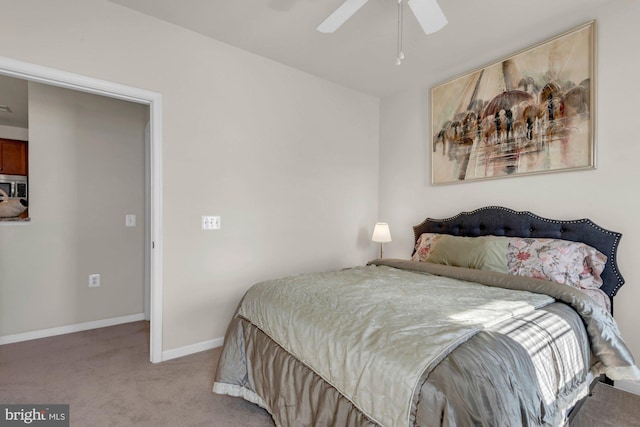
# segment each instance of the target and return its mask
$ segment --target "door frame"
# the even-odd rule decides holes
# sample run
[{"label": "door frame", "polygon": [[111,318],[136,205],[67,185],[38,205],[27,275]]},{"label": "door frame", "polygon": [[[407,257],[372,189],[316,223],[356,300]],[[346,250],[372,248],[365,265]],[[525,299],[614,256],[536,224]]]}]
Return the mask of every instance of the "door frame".
[{"label": "door frame", "polygon": [[146,105],[150,107],[149,138],[148,146],[150,167],[146,173],[150,186],[150,203],[146,208],[150,222],[150,241],[146,242],[149,246],[149,264],[144,267],[149,276],[150,286],[150,362],[157,363],[162,361],[162,347],[163,269],[163,229],[162,206],[162,99],[161,94],[155,92],[41,66],[0,56],[0,74],[26,80],[127,101]]}]

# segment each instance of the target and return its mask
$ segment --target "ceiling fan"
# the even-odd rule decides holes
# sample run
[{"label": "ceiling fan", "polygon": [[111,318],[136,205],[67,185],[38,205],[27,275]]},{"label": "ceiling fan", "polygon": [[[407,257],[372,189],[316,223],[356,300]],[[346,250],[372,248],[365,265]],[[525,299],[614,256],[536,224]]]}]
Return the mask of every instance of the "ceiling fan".
[{"label": "ceiling fan", "polygon": [[[448,22],[436,0],[406,0],[409,6],[426,35],[433,33],[444,27]],[[369,1],[367,0],[346,0],[316,28],[320,33],[333,33],[363,6]],[[398,4],[398,56],[396,64],[400,65],[401,61],[404,57],[402,50],[402,32],[403,0],[396,0]]]},{"label": "ceiling fan", "polygon": [[[412,11],[422,28],[425,34],[430,34],[439,30],[445,26],[448,22],[436,0],[408,0],[407,2]],[[369,0],[347,0],[318,26],[317,30],[323,33],[333,33]],[[400,5],[403,0],[397,0]]]}]

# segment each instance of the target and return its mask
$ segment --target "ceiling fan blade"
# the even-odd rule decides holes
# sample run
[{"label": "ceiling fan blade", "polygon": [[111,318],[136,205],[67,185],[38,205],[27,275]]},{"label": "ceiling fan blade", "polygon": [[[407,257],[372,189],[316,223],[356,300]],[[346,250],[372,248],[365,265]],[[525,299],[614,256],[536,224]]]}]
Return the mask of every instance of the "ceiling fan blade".
[{"label": "ceiling fan blade", "polygon": [[408,4],[416,17],[425,34],[431,34],[443,28],[448,22],[445,16],[439,6],[436,0],[408,0]]},{"label": "ceiling fan blade", "polygon": [[333,33],[369,0],[347,0],[317,27],[317,31],[324,33]]}]

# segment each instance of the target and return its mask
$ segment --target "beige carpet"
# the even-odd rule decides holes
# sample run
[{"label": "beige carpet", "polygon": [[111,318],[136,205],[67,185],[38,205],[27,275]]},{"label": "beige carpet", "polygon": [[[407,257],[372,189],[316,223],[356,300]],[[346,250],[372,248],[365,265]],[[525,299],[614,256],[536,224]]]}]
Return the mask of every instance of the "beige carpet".
[{"label": "beige carpet", "polygon": [[[148,351],[149,335],[148,322],[136,322],[128,324],[26,342],[0,346],[0,403],[70,404],[71,427],[132,426],[274,426],[268,413],[256,406],[241,399],[217,395],[211,392],[214,372],[220,350],[216,349],[157,364],[150,364]],[[593,395],[582,408],[571,427],[615,426],[620,427],[640,426],[640,397],[603,385],[597,385]]]},{"label": "beige carpet", "polygon": [[213,376],[220,350],[215,349],[157,364],[149,363],[149,323],[143,321],[60,336],[0,346],[0,403],[70,404],[70,425],[75,427],[126,426],[274,426],[270,415],[258,407],[241,399],[212,394]]},{"label": "beige carpet", "polygon": [[592,394],[587,400],[571,423],[570,427],[633,427],[640,426],[640,396],[620,390],[599,382],[593,390]]}]

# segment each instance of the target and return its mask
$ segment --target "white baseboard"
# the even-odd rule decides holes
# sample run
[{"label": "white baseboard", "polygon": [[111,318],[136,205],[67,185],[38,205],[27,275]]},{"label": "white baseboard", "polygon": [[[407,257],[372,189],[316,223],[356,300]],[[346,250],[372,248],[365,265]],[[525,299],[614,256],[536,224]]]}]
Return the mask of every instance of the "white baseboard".
[{"label": "white baseboard", "polygon": [[629,381],[619,380],[618,381],[614,381],[614,387],[624,391],[640,395],[640,382],[633,381]]},{"label": "white baseboard", "polygon": [[208,350],[222,346],[224,342],[224,337],[220,337],[214,339],[190,345],[168,350],[162,352],[162,362],[173,359]]},{"label": "white baseboard", "polygon": [[138,321],[144,320],[144,313],[123,316],[95,321],[88,322],[46,329],[11,335],[0,336],[0,345],[8,344],[42,338],[77,332],[111,326]]}]

